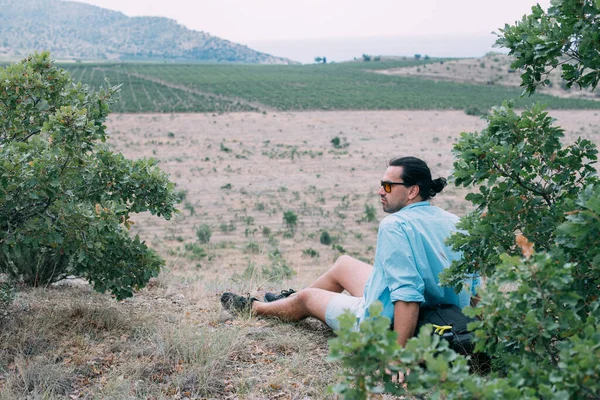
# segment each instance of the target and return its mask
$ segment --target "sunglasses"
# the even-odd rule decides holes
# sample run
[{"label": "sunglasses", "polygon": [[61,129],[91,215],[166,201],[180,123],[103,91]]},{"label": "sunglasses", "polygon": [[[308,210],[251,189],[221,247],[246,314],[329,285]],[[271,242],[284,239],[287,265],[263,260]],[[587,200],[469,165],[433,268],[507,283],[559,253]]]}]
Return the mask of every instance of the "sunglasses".
[{"label": "sunglasses", "polygon": [[402,182],[397,182],[383,181],[384,180],[380,181],[381,185],[386,193],[391,193],[392,187],[392,185],[401,185],[407,187],[413,186],[413,185]]}]

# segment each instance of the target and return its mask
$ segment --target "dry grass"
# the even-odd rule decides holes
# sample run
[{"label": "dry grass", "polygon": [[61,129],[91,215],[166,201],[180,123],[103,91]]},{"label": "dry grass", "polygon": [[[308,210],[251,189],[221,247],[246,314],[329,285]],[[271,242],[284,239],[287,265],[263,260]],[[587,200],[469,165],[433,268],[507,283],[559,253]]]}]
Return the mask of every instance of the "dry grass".
[{"label": "dry grass", "polygon": [[[366,204],[376,206],[378,219],[382,217],[375,193],[387,159],[396,155],[414,154],[428,161],[435,175],[448,176],[453,162],[449,151],[461,131],[483,129],[485,122],[460,112],[325,112],[282,114],[165,115],[114,115],[109,122],[112,146],[130,157],[155,156],[180,189],[188,191],[180,216],[167,223],[143,215],[136,218],[135,231],[167,259],[167,267],[149,286],[130,299],[120,302],[79,285],[20,291],[9,315],[0,326],[0,399],[178,399],[182,398],[275,399],[331,398],[326,388],[335,382],[337,367],[325,361],[332,332],[314,319],[292,325],[269,319],[233,318],[221,310],[218,299],[223,290],[260,295],[267,291],[303,287],[323,272],[343,250],[368,261],[373,256],[378,222],[362,222]],[[581,134],[600,144],[598,112],[566,111],[553,113],[568,132],[566,142]],[[468,210],[461,190],[450,187],[435,200],[440,206],[463,216]],[[286,238],[282,215],[291,209],[299,216],[295,236]],[[195,231],[203,223],[213,228],[209,244],[197,243]],[[332,148],[330,141],[334,136],[344,137],[350,145],[342,150]],[[272,273],[284,263],[295,273],[287,279]],[[318,239],[324,229],[332,236],[334,245],[323,246]],[[206,255],[199,258],[184,244],[201,246]],[[319,253],[313,257],[302,251],[310,248]],[[229,182],[232,189],[221,188]]]},{"label": "dry grass", "polygon": [[[385,70],[378,70],[374,72],[389,75],[406,75],[435,80],[444,80],[457,82],[504,86],[511,87],[521,87],[521,71],[511,69],[512,57],[504,54],[491,53],[483,57],[470,59],[462,59],[440,63],[434,63],[416,67],[400,68]],[[594,100],[598,100],[600,96],[599,92],[588,89],[581,90],[575,85],[568,90],[562,80],[560,68],[550,73],[548,77],[550,84],[538,87],[538,92],[562,98],[578,98]]]}]

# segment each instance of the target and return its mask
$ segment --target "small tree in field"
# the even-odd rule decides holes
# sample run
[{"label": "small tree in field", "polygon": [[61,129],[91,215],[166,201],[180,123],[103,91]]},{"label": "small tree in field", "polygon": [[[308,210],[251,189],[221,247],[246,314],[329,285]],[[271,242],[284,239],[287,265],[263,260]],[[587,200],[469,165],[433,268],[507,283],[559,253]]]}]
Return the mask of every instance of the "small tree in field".
[{"label": "small tree in field", "polygon": [[[459,225],[464,231],[451,237],[450,244],[465,256],[444,273],[443,281],[460,289],[464,278],[477,273],[488,277],[487,288],[480,291],[481,299],[476,308],[464,311],[480,319],[470,325],[476,336],[476,350],[492,356],[492,372],[488,377],[471,373],[467,359],[448,348],[448,343],[424,328],[401,349],[396,342],[395,333],[388,331],[389,321],[382,321],[376,304],[358,333],[352,330],[355,318],[341,319],[342,327],[339,337],[332,342],[331,357],[342,362],[345,379],[334,389],[348,398],[365,398],[370,393],[390,392],[412,396],[451,399],[559,399],[597,399],[600,392],[600,302],[600,185],[594,167],[598,152],[591,142],[581,139],[568,146],[561,144],[562,131],[538,104],[519,114],[507,103],[492,110],[486,129],[479,133],[463,133],[455,148],[455,183],[474,190],[467,197],[476,208]],[[600,2],[589,0],[556,0],[546,14],[537,6],[522,22],[505,28],[498,43],[509,46],[517,60],[513,66],[528,66],[522,80],[527,92],[533,92],[547,69],[563,63],[563,78],[582,87],[596,87],[600,65],[599,41],[600,23]],[[391,381],[395,372],[403,372],[406,378],[402,386]]]},{"label": "small tree in field", "polygon": [[297,214],[293,211],[289,210],[284,212],[283,217],[283,221],[288,231],[289,235],[293,235],[295,231],[297,224],[298,218]]},{"label": "small tree in field", "polygon": [[156,275],[164,261],[137,237],[131,238],[128,232],[131,214],[145,211],[169,219],[174,212],[175,194],[166,174],[160,171],[153,160],[144,159],[133,161],[110,151],[102,144],[107,138],[105,120],[118,87],[109,87],[93,93],[88,87],[73,82],[68,73],[54,66],[47,52],[30,56],[20,62],[0,70],[0,273],[34,286],[42,285],[73,275],[87,278],[99,292],[110,291],[119,299],[131,296],[134,288],[143,287],[151,277]]}]

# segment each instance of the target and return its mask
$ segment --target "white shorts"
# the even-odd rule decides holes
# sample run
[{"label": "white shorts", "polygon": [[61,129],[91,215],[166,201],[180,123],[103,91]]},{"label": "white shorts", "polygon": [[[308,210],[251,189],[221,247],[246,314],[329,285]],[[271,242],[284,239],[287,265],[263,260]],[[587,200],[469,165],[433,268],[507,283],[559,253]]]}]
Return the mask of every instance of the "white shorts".
[{"label": "white shorts", "polygon": [[[327,304],[325,317],[327,325],[334,330],[339,330],[340,327],[338,319],[346,310],[348,310],[357,317],[357,322],[364,309],[364,297],[355,297],[344,294],[336,294]],[[356,329],[359,327],[356,324]]]}]

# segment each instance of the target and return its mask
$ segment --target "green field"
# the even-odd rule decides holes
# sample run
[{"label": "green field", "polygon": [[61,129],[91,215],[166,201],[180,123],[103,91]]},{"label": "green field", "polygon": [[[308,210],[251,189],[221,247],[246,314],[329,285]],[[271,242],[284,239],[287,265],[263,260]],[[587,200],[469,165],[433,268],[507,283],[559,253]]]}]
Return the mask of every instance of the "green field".
[{"label": "green field", "polygon": [[[164,85],[132,75],[122,68],[108,65],[100,65],[96,66],[69,66],[65,68],[71,73],[74,79],[90,85],[95,88],[105,85],[107,79],[112,85],[122,84],[119,102],[111,108],[116,112],[219,112],[242,111],[252,111],[256,108],[211,96],[203,95]],[[133,63],[132,67],[137,66]]]},{"label": "green field", "polygon": [[165,64],[83,64],[62,66],[73,74],[74,78],[95,87],[101,85],[107,77],[112,84],[122,84],[120,102],[112,108],[117,112],[219,112],[269,109],[284,110],[381,110],[404,109],[463,109],[474,107],[485,110],[508,99],[514,99],[517,106],[525,106],[537,101],[545,102],[551,109],[600,109],[600,102],[580,99],[566,99],[543,95],[521,98],[520,89],[491,85],[475,85],[378,74],[371,70],[426,64],[412,60],[382,62],[279,66],[273,65]]}]

